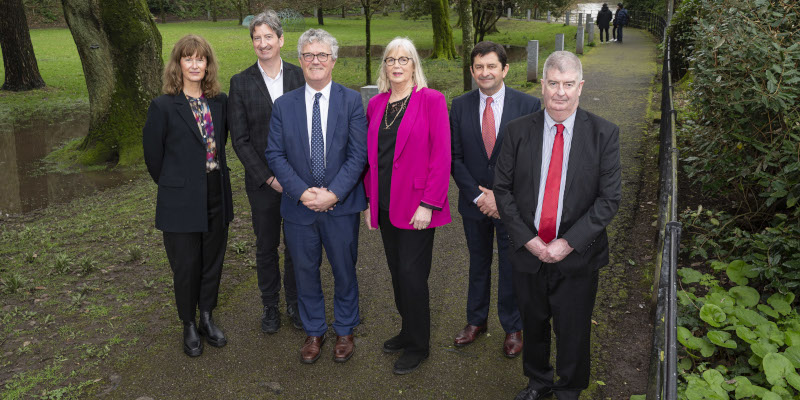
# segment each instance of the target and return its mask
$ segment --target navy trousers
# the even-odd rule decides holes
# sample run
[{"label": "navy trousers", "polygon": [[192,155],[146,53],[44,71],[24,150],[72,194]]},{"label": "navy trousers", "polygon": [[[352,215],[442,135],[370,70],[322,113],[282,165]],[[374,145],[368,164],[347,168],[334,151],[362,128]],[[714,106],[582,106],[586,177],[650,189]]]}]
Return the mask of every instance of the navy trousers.
[{"label": "navy trousers", "polygon": [[320,271],[323,246],[332,269],[334,280],[334,318],[333,327],[336,334],[342,336],[353,334],[353,328],[360,323],[358,286],[355,267],[357,259],[358,237],[360,217],[359,213],[341,216],[333,216],[323,212],[318,214],[316,221],[309,225],[294,224],[284,219],[284,233],[294,264],[294,270],[297,288],[298,307],[304,329],[309,336],[323,336],[328,328],[325,313],[325,302],[321,284]]},{"label": "navy trousers", "polygon": [[514,295],[513,280],[513,269],[508,256],[509,238],[503,223],[500,219],[486,217],[481,219],[463,218],[463,224],[468,248],[470,254],[469,281],[467,303],[467,320],[470,325],[480,326],[486,324],[488,316],[491,293],[491,268],[493,259],[495,231],[498,251],[498,294],[497,307],[500,323],[506,334],[522,330],[522,322]]}]

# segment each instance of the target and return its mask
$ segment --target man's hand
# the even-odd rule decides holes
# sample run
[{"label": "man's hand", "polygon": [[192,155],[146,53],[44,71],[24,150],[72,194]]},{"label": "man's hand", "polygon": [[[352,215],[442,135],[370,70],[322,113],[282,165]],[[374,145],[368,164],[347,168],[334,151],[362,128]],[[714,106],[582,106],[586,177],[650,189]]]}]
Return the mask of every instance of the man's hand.
[{"label": "man's hand", "polygon": [[422,206],[418,206],[418,207],[409,223],[411,225],[418,230],[426,229],[430,224],[432,216],[432,210],[428,208]]},{"label": "man's hand", "polygon": [[279,193],[282,193],[283,191],[282,185],[279,182],[275,176],[271,177],[273,178],[267,179],[268,184],[271,188]]},{"label": "man's hand", "polygon": [[[323,212],[332,210],[335,204],[338,200],[337,196],[333,193],[324,188],[319,188],[313,187],[306,190],[301,198],[301,200],[306,207],[316,212]],[[308,201],[303,201],[303,197],[309,192],[313,194],[314,198]]]},{"label": "man's hand", "polygon": [[525,248],[532,254],[541,260],[542,255],[546,253],[547,246],[540,237],[536,236],[525,244]]},{"label": "man's hand", "polygon": [[574,250],[565,239],[561,238],[555,240],[548,244],[547,244],[545,252],[539,257],[542,262],[549,263],[556,263],[562,260]]},{"label": "man's hand", "polygon": [[369,206],[367,206],[367,209],[363,212],[365,224],[366,224],[368,230],[376,230],[379,228],[373,228],[371,222],[371,215]]},{"label": "man's hand", "polygon": [[496,204],[495,197],[492,190],[479,186],[479,189],[483,192],[483,196],[480,196],[476,204],[479,208],[481,212],[490,217],[498,219],[500,218],[498,210]]}]

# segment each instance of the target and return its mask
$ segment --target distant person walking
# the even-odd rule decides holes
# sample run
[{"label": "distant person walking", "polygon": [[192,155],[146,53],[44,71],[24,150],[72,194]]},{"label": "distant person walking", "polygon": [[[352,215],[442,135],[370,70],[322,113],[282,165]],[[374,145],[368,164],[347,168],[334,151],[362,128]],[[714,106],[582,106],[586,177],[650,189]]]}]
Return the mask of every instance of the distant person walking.
[{"label": "distant person walking", "polygon": [[[601,43],[609,41],[609,27],[610,23],[613,18],[613,14],[608,7],[607,3],[604,3],[601,9],[596,18],[597,24],[599,28],[600,34],[600,39]],[[616,31],[613,36],[616,38]],[[603,39],[605,33],[605,40]]]},{"label": "distant person walking", "polygon": [[[174,290],[179,317],[183,322],[183,351],[192,358],[201,355],[203,348],[201,336],[205,336],[210,346],[223,347],[227,341],[222,331],[215,326],[211,314],[217,303],[218,291],[227,242],[228,226],[233,217],[232,198],[225,151],[228,130],[226,122],[226,95],[220,91],[217,60],[208,42],[198,35],[187,35],[180,39],[173,48],[163,75],[163,94],[151,102],[143,132],[143,147],[145,163],[152,178],[158,185],[155,226],[163,232],[164,245],[173,274]],[[196,326],[195,317],[198,307],[200,312],[200,325]]]},{"label": "distant person walking", "polygon": [[614,35],[616,43],[622,43],[623,39],[623,28],[628,22],[629,17],[628,15],[628,11],[623,7],[623,3],[618,3],[618,7],[614,15]]}]

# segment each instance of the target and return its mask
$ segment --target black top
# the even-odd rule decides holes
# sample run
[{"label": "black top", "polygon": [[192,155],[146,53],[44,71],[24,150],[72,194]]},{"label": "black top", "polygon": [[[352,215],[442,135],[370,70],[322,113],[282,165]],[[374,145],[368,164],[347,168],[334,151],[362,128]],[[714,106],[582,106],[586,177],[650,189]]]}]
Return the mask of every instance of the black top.
[{"label": "black top", "polygon": [[386,110],[380,125],[378,136],[378,178],[379,208],[388,211],[390,203],[390,194],[391,180],[398,128],[405,112],[410,95],[405,98],[392,103],[388,103]]}]

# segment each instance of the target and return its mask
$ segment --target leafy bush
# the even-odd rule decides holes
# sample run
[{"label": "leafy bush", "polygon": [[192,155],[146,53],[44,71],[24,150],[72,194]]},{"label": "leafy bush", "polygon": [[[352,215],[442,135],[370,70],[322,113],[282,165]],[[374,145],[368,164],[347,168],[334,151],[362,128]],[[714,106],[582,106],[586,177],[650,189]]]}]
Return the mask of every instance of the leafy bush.
[{"label": "leafy bush", "polygon": [[[719,262],[711,263],[715,271],[724,272],[729,281],[737,284],[729,289],[723,288],[715,277],[690,268],[684,268],[679,271],[683,283],[694,286],[678,293],[683,310],[677,334],[686,354],[678,363],[684,380],[681,384],[679,398],[693,400],[707,399],[752,398],[774,400],[799,398],[800,394],[800,317],[796,307],[791,307],[795,297],[794,293],[765,295],[746,284],[760,273],[740,259],[729,264]],[[706,291],[701,297],[696,294],[700,288]]]}]

